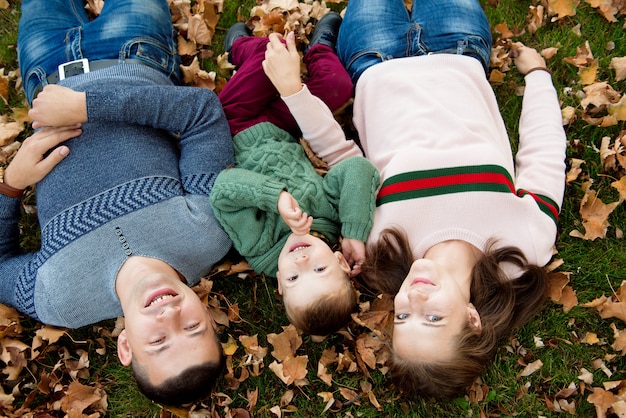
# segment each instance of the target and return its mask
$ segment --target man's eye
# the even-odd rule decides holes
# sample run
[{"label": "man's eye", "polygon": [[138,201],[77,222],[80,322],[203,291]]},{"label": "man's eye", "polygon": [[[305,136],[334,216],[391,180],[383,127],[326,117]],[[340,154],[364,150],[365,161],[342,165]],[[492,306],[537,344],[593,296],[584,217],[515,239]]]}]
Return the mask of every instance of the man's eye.
[{"label": "man's eye", "polygon": [[436,322],[441,321],[442,318],[440,316],[432,315],[428,315],[427,318],[428,321],[431,322]]},{"label": "man's eye", "polygon": [[157,345],[161,343],[165,340],[165,337],[160,337],[160,338],[153,340],[149,343],[152,345]]},{"label": "man's eye", "polygon": [[314,272],[318,273],[323,272],[326,268],[326,266],[322,267],[319,267],[314,269]]},{"label": "man's eye", "polygon": [[401,313],[396,315],[396,319],[400,320],[404,320],[408,318],[409,316],[409,314],[405,313]]}]

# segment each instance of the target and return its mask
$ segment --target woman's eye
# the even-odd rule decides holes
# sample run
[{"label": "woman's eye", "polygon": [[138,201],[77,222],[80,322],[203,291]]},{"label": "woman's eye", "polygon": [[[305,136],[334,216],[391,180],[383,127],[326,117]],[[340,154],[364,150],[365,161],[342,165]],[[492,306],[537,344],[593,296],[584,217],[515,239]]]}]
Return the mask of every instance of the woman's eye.
[{"label": "woman's eye", "polygon": [[405,313],[401,313],[396,315],[396,319],[400,320],[404,320],[408,318],[409,316],[409,314]]},{"label": "woman's eye", "polygon": [[190,331],[196,329],[199,325],[199,323],[195,323],[195,324],[189,326],[185,328],[185,330]]},{"label": "woman's eye", "polygon": [[324,267],[319,267],[314,269],[314,272],[318,273],[322,272],[326,269],[325,265]]},{"label": "woman's eye", "polygon": [[428,315],[427,318],[429,322],[436,322],[441,321],[442,318],[438,316],[434,315]]}]

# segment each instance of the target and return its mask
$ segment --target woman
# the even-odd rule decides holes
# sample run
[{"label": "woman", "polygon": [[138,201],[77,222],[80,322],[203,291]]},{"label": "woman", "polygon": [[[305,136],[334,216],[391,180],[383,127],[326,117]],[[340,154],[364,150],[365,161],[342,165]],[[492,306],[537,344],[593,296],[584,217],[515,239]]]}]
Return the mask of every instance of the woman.
[{"label": "woman", "polygon": [[559,103],[543,58],[535,50],[516,44],[516,64],[526,83],[520,125],[519,147],[515,161],[494,93],[486,78],[491,50],[490,28],[482,8],[476,0],[414,0],[410,14],[401,0],[350,0],[339,35],[337,50],[355,85],[354,122],[367,158],[380,170],[382,185],[379,190],[373,228],[369,238],[363,278],[375,289],[395,295],[392,374],[402,392],[445,398],[456,397],[482,373],[494,355],[499,340],[530,319],[545,301],[546,277],[541,267],[550,260],[557,229],[556,223],[564,191],[566,139],[562,128]]}]

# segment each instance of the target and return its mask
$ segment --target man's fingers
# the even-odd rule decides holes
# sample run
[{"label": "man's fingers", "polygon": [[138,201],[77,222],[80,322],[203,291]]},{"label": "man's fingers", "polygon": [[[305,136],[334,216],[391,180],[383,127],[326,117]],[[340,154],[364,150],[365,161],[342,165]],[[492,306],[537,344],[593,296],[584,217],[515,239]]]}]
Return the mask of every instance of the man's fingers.
[{"label": "man's fingers", "polygon": [[66,146],[60,146],[51,153],[37,164],[37,167],[40,173],[43,177],[52,171],[52,169],[66,157],[69,153],[69,148]]}]

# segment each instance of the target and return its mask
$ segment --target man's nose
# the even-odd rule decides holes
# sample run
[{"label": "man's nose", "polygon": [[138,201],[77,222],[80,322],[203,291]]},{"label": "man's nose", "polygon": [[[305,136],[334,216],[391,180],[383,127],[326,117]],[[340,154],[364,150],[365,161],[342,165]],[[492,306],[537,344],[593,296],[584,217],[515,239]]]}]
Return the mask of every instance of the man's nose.
[{"label": "man's nose", "polygon": [[177,317],[180,315],[180,306],[176,305],[166,305],[157,316],[161,319],[168,319],[172,318]]}]

